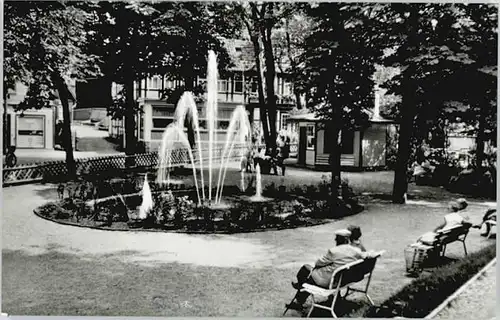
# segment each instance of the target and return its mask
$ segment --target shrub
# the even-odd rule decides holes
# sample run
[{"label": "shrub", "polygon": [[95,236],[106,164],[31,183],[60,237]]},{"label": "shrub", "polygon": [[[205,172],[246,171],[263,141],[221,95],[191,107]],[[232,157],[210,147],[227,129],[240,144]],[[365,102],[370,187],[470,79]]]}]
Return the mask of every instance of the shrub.
[{"label": "shrub", "polygon": [[155,217],[155,224],[163,224],[168,221],[174,220],[175,216],[176,208],[175,198],[170,190],[153,197],[155,205],[152,212]]},{"label": "shrub", "polygon": [[279,191],[279,190],[275,183],[273,182],[264,187],[263,190],[263,195],[270,197],[275,197],[278,195]]},{"label": "shrub", "polygon": [[496,256],[496,245],[489,246],[460,260],[445,266],[437,268],[429,275],[423,275],[406,286],[397,293],[387,300],[379,307],[372,307],[366,311],[364,317],[377,317],[390,318],[396,316],[400,316],[410,318],[422,318],[426,316],[449,296],[472,277]]},{"label": "shrub", "polygon": [[492,168],[487,168],[489,169],[481,170],[469,169],[461,171],[458,175],[452,177],[447,187],[449,191],[466,194],[474,196],[483,196],[493,198],[496,196],[496,169]]},{"label": "shrub", "polygon": [[71,216],[69,211],[63,209],[60,205],[56,203],[51,202],[43,205],[38,208],[37,211],[40,215],[54,219],[67,219]]},{"label": "shrub", "polygon": [[[192,200],[191,199],[190,201],[188,196],[185,196],[181,197],[177,197],[175,203],[175,210],[173,213],[174,222],[176,225],[180,225],[185,222],[187,217],[192,215],[194,211],[194,204]],[[200,207],[198,208],[205,208],[210,211],[211,210],[207,207],[204,206]],[[205,212],[202,212],[203,215],[205,215]]]},{"label": "shrub", "polygon": [[108,208],[109,212],[108,221],[116,222],[121,221],[125,222],[129,220],[128,212],[128,208],[122,203],[120,199],[115,199],[109,204]]}]

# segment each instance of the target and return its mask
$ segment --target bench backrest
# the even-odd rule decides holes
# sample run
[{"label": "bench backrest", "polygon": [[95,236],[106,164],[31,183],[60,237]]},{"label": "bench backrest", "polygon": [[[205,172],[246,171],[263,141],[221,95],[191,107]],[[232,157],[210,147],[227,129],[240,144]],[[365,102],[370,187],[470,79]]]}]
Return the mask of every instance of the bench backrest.
[{"label": "bench backrest", "polygon": [[457,240],[462,236],[466,236],[468,233],[470,228],[470,224],[462,224],[464,225],[460,225],[450,228],[449,228],[436,232],[437,234],[436,241],[441,244],[447,244],[453,242]]},{"label": "bench backrest", "polygon": [[[368,275],[372,273],[378,258],[383,252],[379,252],[374,257],[370,257],[365,259],[360,259],[340,267],[336,269],[332,275],[332,278],[330,284],[330,289],[337,287],[343,287],[349,284],[355,283],[361,281]],[[339,279],[340,281],[340,286],[339,285]]]}]

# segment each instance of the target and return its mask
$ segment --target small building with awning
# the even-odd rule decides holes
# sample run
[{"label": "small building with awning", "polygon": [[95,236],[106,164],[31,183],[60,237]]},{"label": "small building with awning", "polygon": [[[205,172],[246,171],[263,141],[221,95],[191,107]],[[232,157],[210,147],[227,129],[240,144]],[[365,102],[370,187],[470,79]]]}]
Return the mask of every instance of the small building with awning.
[{"label": "small building with awning", "polygon": [[[385,119],[376,113],[371,116],[368,126],[362,130],[344,131],[341,132],[341,166],[345,169],[356,170],[363,170],[377,168],[382,168],[386,166],[386,160],[387,148],[390,134],[395,132],[396,126],[393,120]],[[314,113],[291,115],[287,121],[298,123],[299,142],[297,160],[298,165],[306,167],[319,168],[329,166],[330,151],[335,138],[329,132],[328,123],[314,115]]]}]

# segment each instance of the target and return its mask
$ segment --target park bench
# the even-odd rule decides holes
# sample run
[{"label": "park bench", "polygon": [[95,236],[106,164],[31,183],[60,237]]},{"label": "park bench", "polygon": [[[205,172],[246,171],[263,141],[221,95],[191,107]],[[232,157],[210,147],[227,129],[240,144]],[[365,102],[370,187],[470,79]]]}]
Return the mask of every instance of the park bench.
[{"label": "park bench", "polygon": [[[383,250],[368,258],[355,261],[340,267],[335,270],[332,275],[329,287],[328,289],[305,283],[299,291],[310,293],[313,301],[307,316],[310,317],[314,308],[318,308],[330,311],[333,317],[337,319],[337,317],[334,311],[335,304],[339,296],[343,298],[345,298],[351,293],[357,292],[362,293],[365,295],[371,305],[375,304],[367,292],[369,287],[372,275],[377,260],[384,252]],[[366,283],[364,288],[353,288],[352,286],[357,283],[361,282],[366,279]],[[331,304],[324,305],[319,302],[329,298],[331,299]],[[341,292],[342,289],[346,289],[345,295],[342,297]],[[292,303],[295,299],[295,296],[292,300]]]},{"label": "park bench", "polygon": [[468,234],[469,230],[472,225],[469,223],[463,223],[463,224],[437,231],[433,243],[416,243],[409,246],[405,249],[406,271],[410,274],[417,274],[427,268],[433,267],[437,261],[445,256],[446,248],[448,244],[458,241],[458,242],[462,242],[465,254],[467,256],[467,251],[465,241]]},{"label": "park bench", "polygon": [[470,229],[472,225],[469,223],[463,223],[463,224],[448,228],[437,231],[436,234],[437,234],[436,239],[432,245],[435,248],[439,250],[441,258],[445,256],[446,247],[447,245],[457,241],[462,242],[465,254],[467,256],[467,251],[465,241]]},{"label": "park bench", "polygon": [[[496,234],[496,220],[493,220],[491,219],[484,222],[484,223],[488,225],[489,228],[488,229],[489,231],[487,235],[486,236],[487,238],[491,238],[493,234]],[[495,229],[495,232],[492,230]]]}]

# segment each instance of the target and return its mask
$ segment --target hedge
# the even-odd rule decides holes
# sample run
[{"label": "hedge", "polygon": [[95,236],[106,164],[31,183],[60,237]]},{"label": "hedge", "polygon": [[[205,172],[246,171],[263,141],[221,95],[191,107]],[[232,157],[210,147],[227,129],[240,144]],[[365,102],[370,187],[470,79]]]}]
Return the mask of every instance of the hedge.
[{"label": "hedge", "polygon": [[462,259],[441,267],[435,268],[431,274],[423,274],[418,278],[406,286],[379,306],[371,307],[365,312],[364,317],[387,318],[395,317],[422,318],[426,316],[442,303],[445,299],[456,291],[494,258],[496,257],[496,246],[493,244]]}]

